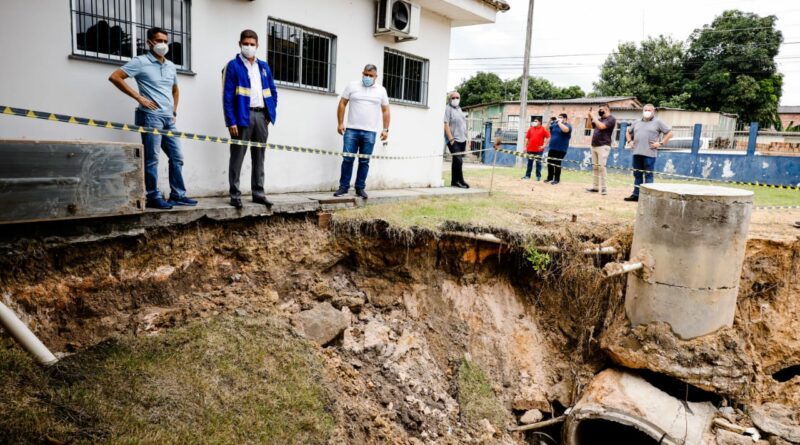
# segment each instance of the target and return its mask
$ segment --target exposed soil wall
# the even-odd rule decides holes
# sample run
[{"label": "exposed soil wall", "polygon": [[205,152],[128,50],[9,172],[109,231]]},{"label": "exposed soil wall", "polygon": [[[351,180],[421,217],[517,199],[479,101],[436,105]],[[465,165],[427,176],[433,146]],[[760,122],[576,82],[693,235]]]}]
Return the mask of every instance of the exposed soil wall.
[{"label": "exposed soil wall", "polygon": [[[771,374],[800,363],[800,338],[795,327],[800,309],[798,281],[800,246],[753,240],[749,241],[735,326],[707,342],[679,343],[665,327],[629,328],[622,307],[624,277],[602,280],[597,269],[610,259],[576,253],[585,242],[615,245],[626,258],[632,232],[627,227],[543,227],[537,239],[521,239],[507,232],[497,234],[507,242],[495,243],[425,231],[396,231],[380,222],[350,223],[323,230],[308,221],[272,219],[216,223],[206,222],[149,232],[145,235],[79,244],[53,245],[27,240],[6,246],[0,261],[1,296],[54,351],[80,354],[104,339],[126,336],[155,336],[194,321],[228,316],[278,318],[297,325],[297,314],[326,301],[349,316],[349,326],[338,338],[317,351],[334,395],[336,428],[330,443],[525,443],[523,434],[505,432],[526,409],[556,415],[572,404],[593,374],[610,365],[609,356],[624,367],[653,369],[746,403],[772,398],[800,409],[800,377],[778,383]],[[546,262],[525,246],[558,245],[563,253],[548,254]]]}]

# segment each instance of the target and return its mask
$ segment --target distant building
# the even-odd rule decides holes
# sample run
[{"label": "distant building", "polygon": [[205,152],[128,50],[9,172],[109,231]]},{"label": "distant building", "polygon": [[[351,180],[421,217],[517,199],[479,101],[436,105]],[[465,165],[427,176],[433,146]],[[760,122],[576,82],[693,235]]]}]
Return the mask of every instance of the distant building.
[{"label": "distant building", "polygon": [[[558,100],[532,100],[528,102],[528,119],[538,118],[547,121],[550,117],[566,112],[575,131],[570,145],[577,146],[589,146],[591,138],[591,124],[586,115],[591,110],[595,113],[599,105],[607,103],[619,124],[641,118],[642,103],[635,96],[608,96]],[[704,133],[732,137],[736,125],[737,115],[717,112],[691,111],[680,109],[658,107],[657,116],[676,130],[676,136],[691,136],[693,126],[698,123],[703,125]],[[515,139],[514,130],[519,129],[520,101],[502,101],[465,107],[473,127],[477,127],[480,122],[489,121],[493,122],[496,128],[502,131],[502,137]]]},{"label": "distant building", "polygon": [[791,126],[796,126],[800,125],[800,106],[778,106],[778,112],[779,116],[783,130]]}]

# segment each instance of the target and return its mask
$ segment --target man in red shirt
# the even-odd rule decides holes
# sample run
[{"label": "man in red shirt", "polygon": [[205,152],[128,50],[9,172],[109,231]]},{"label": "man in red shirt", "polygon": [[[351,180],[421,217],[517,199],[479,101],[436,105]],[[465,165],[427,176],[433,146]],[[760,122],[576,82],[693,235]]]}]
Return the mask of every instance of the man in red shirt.
[{"label": "man in red shirt", "polygon": [[[539,118],[533,118],[532,125],[528,130],[526,135],[527,151],[528,154],[537,156],[536,162],[536,180],[540,182],[542,168],[541,159],[545,147],[550,137],[549,131],[542,126]],[[526,180],[530,180],[534,162],[534,159],[529,158],[527,164],[527,168],[525,176],[521,179]]]}]

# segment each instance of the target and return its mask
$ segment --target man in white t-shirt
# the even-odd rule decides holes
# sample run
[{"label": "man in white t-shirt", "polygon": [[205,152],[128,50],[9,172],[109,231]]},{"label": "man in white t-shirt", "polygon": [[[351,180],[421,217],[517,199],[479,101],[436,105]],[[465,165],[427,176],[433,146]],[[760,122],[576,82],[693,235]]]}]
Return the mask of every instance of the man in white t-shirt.
[{"label": "man in white t-shirt", "polygon": [[[387,93],[384,87],[375,83],[378,78],[376,65],[369,64],[364,67],[361,80],[349,83],[342,94],[338,107],[337,113],[339,134],[344,135],[344,153],[372,155],[377,134],[380,130],[380,138],[385,141],[388,136],[390,117],[389,102]],[[355,157],[345,156],[342,161],[339,187],[334,196],[341,196],[347,194],[349,189]],[[366,200],[367,196],[364,189],[369,168],[369,158],[358,158],[358,167],[355,184],[356,195]],[[344,122],[345,108],[350,105],[347,118],[347,126]]]}]

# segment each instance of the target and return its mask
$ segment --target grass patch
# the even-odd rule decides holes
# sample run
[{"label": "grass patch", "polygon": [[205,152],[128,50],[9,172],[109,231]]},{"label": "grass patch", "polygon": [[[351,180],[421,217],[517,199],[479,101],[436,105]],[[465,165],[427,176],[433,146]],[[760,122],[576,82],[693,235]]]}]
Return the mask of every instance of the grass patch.
[{"label": "grass patch", "polygon": [[333,398],[325,386],[320,358],[309,344],[293,335],[285,324],[266,319],[226,318],[209,322],[197,322],[156,337],[125,337],[117,341],[107,342],[64,359],[51,370],[41,369],[7,339],[0,341],[0,437],[0,443],[41,443],[49,437],[61,441],[83,443],[250,443],[324,444],[334,426]]},{"label": "grass patch", "polygon": [[335,218],[348,219],[379,219],[387,221],[393,226],[408,227],[418,227],[430,229],[437,229],[444,221],[451,221],[464,223],[469,222],[473,223],[477,222],[512,223],[514,216],[513,211],[519,207],[517,199],[502,192],[496,192],[492,197],[434,198],[422,200],[401,202],[383,205],[368,206],[361,208],[344,210],[336,213]]},{"label": "grass patch", "polygon": [[488,376],[476,363],[463,359],[459,367],[458,374],[458,401],[460,405],[462,416],[467,423],[474,424],[484,418],[488,420],[496,427],[502,426],[505,415],[505,411],[493,390]]}]

